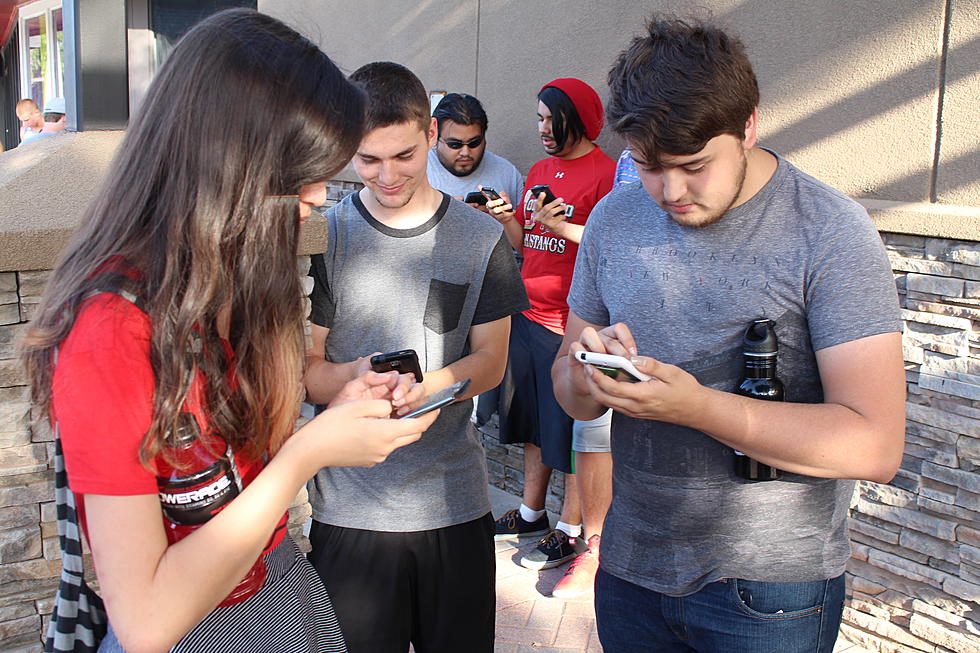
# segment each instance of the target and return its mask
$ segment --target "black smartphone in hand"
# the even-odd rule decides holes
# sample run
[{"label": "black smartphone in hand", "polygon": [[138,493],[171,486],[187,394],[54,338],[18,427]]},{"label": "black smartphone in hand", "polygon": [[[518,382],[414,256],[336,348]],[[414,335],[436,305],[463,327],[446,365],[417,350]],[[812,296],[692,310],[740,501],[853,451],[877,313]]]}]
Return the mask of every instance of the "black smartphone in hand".
[{"label": "black smartphone in hand", "polygon": [[418,407],[399,417],[401,419],[418,417],[439,408],[446,406],[462,396],[472,380],[467,378],[430,395]]},{"label": "black smartphone in hand", "polygon": [[549,185],[546,184],[534,185],[530,190],[535,201],[542,192],[546,194],[543,205],[549,204],[557,199],[551,190]]},{"label": "black smartphone in hand", "polygon": [[501,199],[501,197],[497,191],[493,188],[488,186],[484,186],[480,192],[486,197],[484,204],[487,201],[493,201]]},{"label": "black smartphone in hand", "polygon": [[486,195],[479,191],[471,191],[465,196],[464,201],[465,203],[470,204],[486,205],[488,200]]},{"label": "black smartphone in hand", "polygon": [[376,372],[382,373],[390,371],[395,371],[401,374],[411,372],[414,376],[417,383],[422,382],[423,377],[416,351],[412,349],[407,349],[398,351],[375,355],[371,357],[370,362],[372,370]]}]

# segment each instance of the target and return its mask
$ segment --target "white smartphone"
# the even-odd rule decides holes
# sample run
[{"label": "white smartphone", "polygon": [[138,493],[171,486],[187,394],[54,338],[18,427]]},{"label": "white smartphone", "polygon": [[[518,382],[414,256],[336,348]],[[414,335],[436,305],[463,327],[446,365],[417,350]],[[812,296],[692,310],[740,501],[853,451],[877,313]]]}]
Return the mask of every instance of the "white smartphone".
[{"label": "white smartphone", "polygon": [[422,404],[413,410],[399,417],[398,419],[415,418],[437,409],[445,406],[451,403],[463,395],[472,379],[465,379],[456,383],[426,397]]},{"label": "white smartphone", "polygon": [[621,356],[591,352],[582,350],[575,353],[576,359],[584,363],[592,365],[601,372],[617,381],[638,382],[650,380],[652,377],[636,369],[629,359]]}]

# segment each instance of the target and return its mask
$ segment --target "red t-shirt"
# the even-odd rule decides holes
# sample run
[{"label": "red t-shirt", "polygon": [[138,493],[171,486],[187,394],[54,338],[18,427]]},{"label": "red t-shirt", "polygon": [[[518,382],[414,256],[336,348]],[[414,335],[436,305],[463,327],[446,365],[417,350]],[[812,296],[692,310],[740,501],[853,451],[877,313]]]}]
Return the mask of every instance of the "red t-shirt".
[{"label": "red t-shirt", "polygon": [[[143,466],[139,459],[140,444],[151,423],[154,378],[149,359],[151,328],[149,317],[129,301],[113,293],[102,293],[84,301],[71,332],[59,346],[52,387],[53,414],[58,423],[70,489],[75,493],[81,525],[87,536],[85,494],[118,495],[158,494],[156,474]],[[203,375],[198,374],[184,408],[197,418],[203,437],[208,437],[207,419],[202,408]],[[264,462],[235,453],[235,461],[245,486],[261,470]],[[286,519],[285,513],[264,551],[273,549],[284,538]],[[161,458],[152,462],[159,469],[168,469]]]},{"label": "red t-shirt", "polygon": [[[560,335],[564,334],[568,313],[567,297],[572,279],[578,244],[557,236],[541,223],[530,222],[536,198],[531,198],[529,203],[522,200],[516,216],[525,226],[523,246],[524,259],[522,273],[531,308],[523,313],[527,318]],[[612,189],[616,163],[597,147],[589,153],[579,158],[568,160],[549,157],[534,164],[528,174],[524,190],[525,201],[531,186],[548,183],[554,195],[572,207],[570,223],[584,226],[592,209],[599,200]]]}]

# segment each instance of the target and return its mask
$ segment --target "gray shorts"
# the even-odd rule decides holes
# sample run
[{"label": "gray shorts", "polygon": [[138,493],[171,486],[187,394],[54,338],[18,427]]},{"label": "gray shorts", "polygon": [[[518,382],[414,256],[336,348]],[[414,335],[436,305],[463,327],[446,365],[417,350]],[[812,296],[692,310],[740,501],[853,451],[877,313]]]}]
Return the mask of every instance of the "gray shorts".
[{"label": "gray shorts", "polygon": [[594,420],[586,421],[575,420],[573,425],[572,438],[572,450],[576,452],[589,453],[610,453],[610,429],[613,410],[609,409],[602,415]]}]

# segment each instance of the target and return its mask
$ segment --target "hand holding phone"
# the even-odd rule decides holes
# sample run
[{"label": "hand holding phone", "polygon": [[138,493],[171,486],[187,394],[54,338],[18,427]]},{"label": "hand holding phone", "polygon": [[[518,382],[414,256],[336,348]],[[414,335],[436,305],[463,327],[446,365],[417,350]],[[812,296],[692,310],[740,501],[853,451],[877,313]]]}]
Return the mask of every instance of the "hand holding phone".
[{"label": "hand holding phone", "polygon": [[373,356],[370,358],[371,369],[376,372],[382,373],[390,371],[395,371],[402,374],[411,372],[414,376],[417,383],[422,383],[423,377],[417,354],[414,349],[407,349]]},{"label": "hand holding phone", "polygon": [[422,404],[404,415],[399,416],[399,419],[404,419],[418,417],[432,411],[447,405],[464,395],[471,381],[472,380],[467,378],[445,388],[426,397]]},{"label": "hand holding phone", "polygon": [[615,380],[634,383],[649,380],[653,377],[637,370],[630,360],[621,356],[586,351],[582,350],[575,353],[576,360],[591,365],[604,374]]}]

